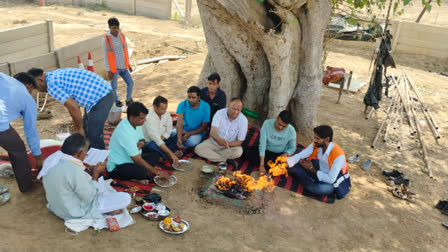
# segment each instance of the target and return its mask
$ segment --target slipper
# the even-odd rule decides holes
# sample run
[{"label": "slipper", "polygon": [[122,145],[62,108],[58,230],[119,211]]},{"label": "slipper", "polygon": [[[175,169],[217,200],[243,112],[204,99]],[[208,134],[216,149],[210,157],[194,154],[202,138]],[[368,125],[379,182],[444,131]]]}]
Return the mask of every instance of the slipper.
[{"label": "slipper", "polygon": [[393,195],[398,198],[405,200],[407,199],[407,195],[406,194],[402,194],[404,193],[397,187],[396,186],[392,192]]},{"label": "slipper", "polygon": [[404,174],[396,169],[395,169],[391,171],[387,170],[383,170],[382,173],[384,176],[389,177],[403,177],[404,175]]},{"label": "slipper", "polygon": [[370,168],[372,163],[370,159],[369,159],[367,160],[363,163],[363,164],[361,168],[365,171],[368,171]]},{"label": "slipper", "polygon": [[14,176],[14,172],[10,163],[2,163],[4,164],[0,164],[0,177],[12,177]]},{"label": "slipper", "polygon": [[402,185],[409,186],[410,182],[410,180],[409,179],[399,178],[393,178],[391,177],[387,180],[392,181],[393,181],[395,185]]},{"label": "slipper", "polygon": [[405,195],[406,195],[406,200],[411,201],[409,202],[415,203],[416,201],[416,194],[407,189],[405,185],[401,184],[400,188],[402,193]]},{"label": "slipper", "polygon": [[9,200],[11,196],[9,192],[4,192],[6,193],[0,194],[0,206],[4,204],[8,201],[9,201]]},{"label": "slipper", "polygon": [[2,194],[8,191],[8,186],[2,185],[0,185],[0,194]]},{"label": "slipper", "polygon": [[356,154],[354,155],[350,157],[349,157],[347,161],[350,163],[356,163],[360,162],[360,155],[358,154]]}]

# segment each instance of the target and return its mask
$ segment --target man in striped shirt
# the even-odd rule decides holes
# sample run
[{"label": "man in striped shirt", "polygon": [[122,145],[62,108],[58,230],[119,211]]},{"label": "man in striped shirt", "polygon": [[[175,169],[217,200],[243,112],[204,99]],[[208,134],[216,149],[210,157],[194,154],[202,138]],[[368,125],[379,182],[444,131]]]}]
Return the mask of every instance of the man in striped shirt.
[{"label": "man in striped shirt", "polygon": [[[49,72],[45,72],[41,69],[33,68],[27,72],[35,78],[37,86],[37,90],[41,92],[48,92],[54,98],[65,106],[72,118],[74,127],[76,132],[86,136],[90,139],[91,147],[99,149],[105,149],[103,134],[104,125],[113,103],[113,97],[112,89],[109,83],[95,73],[83,69],[75,68],[64,68]],[[82,118],[80,107],[86,108]]]}]

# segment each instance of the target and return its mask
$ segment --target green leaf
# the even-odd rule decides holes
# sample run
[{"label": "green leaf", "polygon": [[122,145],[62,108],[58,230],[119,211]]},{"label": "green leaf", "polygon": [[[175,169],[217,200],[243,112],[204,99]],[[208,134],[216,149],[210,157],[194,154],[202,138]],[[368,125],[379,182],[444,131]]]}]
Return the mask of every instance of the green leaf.
[{"label": "green leaf", "polygon": [[[403,5],[405,6],[409,4],[411,0],[403,0]],[[441,0],[437,0],[439,1]]]},{"label": "green leaf", "polygon": [[347,18],[347,23],[351,24],[352,25],[357,25],[357,21],[352,17],[351,16],[348,20]]}]

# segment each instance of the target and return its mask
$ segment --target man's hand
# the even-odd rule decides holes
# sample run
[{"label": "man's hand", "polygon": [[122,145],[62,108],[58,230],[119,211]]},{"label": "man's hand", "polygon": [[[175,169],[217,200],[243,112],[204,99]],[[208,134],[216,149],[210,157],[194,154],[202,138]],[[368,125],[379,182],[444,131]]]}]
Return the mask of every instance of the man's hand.
[{"label": "man's hand", "polygon": [[168,180],[172,179],[171,178],[171,177],[167,172],[163,171],[159,171],[158,173],[158,177],[159,176]]},{"label": "man's hand", "polygon": [[167,139],[163,136],[161,136],[161,139],[164,141]]},{"label": "man's hand", "polygon": [[79,128],[81,129],[77,129],[75,132],[80,134],[84,136],[86,136],[85,132],[83,128]]},{"label": "man's hand", "polygon": [[139,141],[137,144],[138,149],[141,150],[143,147],[145,143],[143,141]]},{"label": "man's hand", "polygon": [[108,71],[108,79],[111,80],[113,79],[114,74],[110,71]]},{"label": "man's hand", "polygon": [[301,159],[299,162],[302,167],[306,170],[311,171],[311,170],[313,167],[312,162],[310,160],[306,159]]},{"label": "man's hand", "polygon": [[98,177],[105,171],[106,167],[106,162],[102,162],[100,163],[99,163],[93,167],[93,169],[92,176],[93,180],[98,180]]},{"label": "man's hand", "polygon": [[132,74],[133,70],[132,66],[129,66],[129,70]]},{"label": "man's hand", "polygon": [[219,138],[217,142],[220,146],[229,147],[229,143],[223,138]]},{"label": "man's hand", "polygon": [[183,136],[182,137],[182,141],[184,142],[192,135],[188,132],[184,132]]},{"label": "man's hand", "polygon": [[266,176],[267,172],[265,168],[263,163],[261,166],[260,164],[259,170],[260,174],[265,174]]},{"label": "man's hand", "polygon": [[35,167],[38,171],[41,170],[43,163],[43,156],[41,155],[37,156],[34,156],[35,160]]},{"label": "man's hand", "polygon": [[177,142],[177,147],[179,148],[183,148],[182,139],[178,139]]},{"label": "man's hand", "polygon": [[179,160],[177,156],[173,154],[172,153],[171,158],[173,162],[173,165],[177,167],[179,164]]},{"label": "man's hand", "polygon": [[284,153],[280,156],[284,157],[288,157],[289,156],[287,152]]}]

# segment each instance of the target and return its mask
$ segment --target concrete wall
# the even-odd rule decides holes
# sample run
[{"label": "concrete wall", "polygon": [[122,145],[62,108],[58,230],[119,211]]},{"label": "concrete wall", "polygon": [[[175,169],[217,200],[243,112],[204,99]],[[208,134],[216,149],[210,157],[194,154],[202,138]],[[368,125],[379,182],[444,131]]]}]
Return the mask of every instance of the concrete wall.
[{"label": "concrete wall", "polygon": [[171,0],[136,0],[136,13],[134,14],[138,15],[158,18],[163,19],[170,19],[171,17]]},{"label": "concrete wall", "polygon": [[53,37],[53,24],[51,20],[47,20],[44,22],[20,27],[6,30],[0,32],[0,62],[9,62],[29,57],[36,56],[51,52],[54,48]]},{"label": "concrete wall", "polygon": [[80,56],[85,67],[87,67],[87,62],[88,52],[91,52],[93,59],[96,73],[104,77],[106,76],[106,71],[104,65],[101,41],[103,34],[89,39],[81,41],[77,43],[60,48],[52,52],[41,55],[35,57],[31,57],[7,63],[0,63],[0,72],[6,73],[12,76],[19,72],[26,71],[33,67],[41,68],[48,72],[59,68],[67,67],[76,68],[78,67],[77,56]]},{"label": "concrete wall", "polygon": [[392,48],[394,53],[398,54],[403,53],[421,55],[440,58],[448,58],[448,28],[436,26],[420,24],[408,22],[392,22],[391,31],[393,38]]}]

